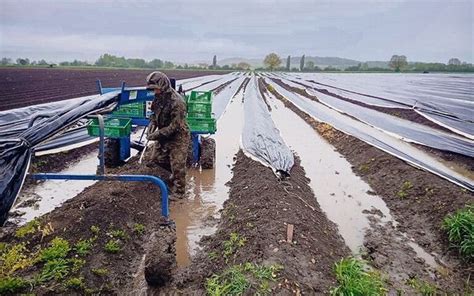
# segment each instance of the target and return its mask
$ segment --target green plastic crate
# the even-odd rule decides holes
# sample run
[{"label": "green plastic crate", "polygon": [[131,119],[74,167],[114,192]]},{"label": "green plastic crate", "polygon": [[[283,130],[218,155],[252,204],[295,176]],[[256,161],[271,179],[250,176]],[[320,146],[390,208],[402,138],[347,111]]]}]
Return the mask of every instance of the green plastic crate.
[{"label": "green plastic crate", "polygon": [[188,116],[191,117],[207,118],[211,118],[212,110],[212,105],[211,103],[203,102],[189,102],[187,106]]},{"label": "green plastic crate", "polygon": [[140,118],[144,117],[145,111],[145,107],[144,102],[137,102],[139,103],[134,103],[123,105],[117,108],[112,114],[115,115],[121,116],[136,117],[140,117]]},{"label": "green plastic crate", "polygon": [[188,117],[187,119],[191,132],[198,132],[215,133],[216,129],[216,120],[213,118],[196,118]]},{"label": "green plastic crate", "polygon": [[[118,118],[111,117],[104,119],[104,136],[111,138],[117,138],[128,137],[131,132],[131,119],[127,118]],[[98,120],[99,119],[95,118],[88,122],[87,130],[89,135],[94,136],[99,136],[99,125]]]},{"label": "green plastic crate", "polygon": [[193,102],[203,102],[212,103],[212,92],[210,91],[191,91],[191,93],[188,98],[187,101],[188,103]]}]

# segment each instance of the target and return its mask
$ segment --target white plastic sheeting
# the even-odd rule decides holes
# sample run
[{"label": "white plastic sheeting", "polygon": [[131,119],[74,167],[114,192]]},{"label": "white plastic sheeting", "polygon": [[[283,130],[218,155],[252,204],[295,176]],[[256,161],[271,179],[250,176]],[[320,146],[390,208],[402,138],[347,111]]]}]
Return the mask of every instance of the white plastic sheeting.
[{"label": "white plastic sheeting", "polygon": [[441,163],[432,157],[403,141],[364,123],[354,119],[335,110],[330,108],[323,104],[309,100],[295,93],[286,90],[278,85],[269,78],[265,78],[265,81],[273,87],[278,92],[300,109],[308,114],[318,121],[327,123],[339,130],[355,137],[396,157],[401,159],[414,166],[428,171],[459,185],[471,191],[474,191],[474,182]]},{"label": "white plastic sheeting", "polygon": [[258,89],[256,78],[254,75],[250,80],[245,91],[244,102],[244,118],[245,118],[242,136],[242,147],[244,152],[259,161],[263,164],[270,167],[276,172],[284,172],[288,175],[294,163],[294,158],[293,154],[282,138],[272,119],[269,111]]},{"label": "white plastic sheeting", "polygon": [[474,74],[468,74],[360,74],[352,74],[346,73],[342,74],[326,73],[304,73],[295,75],[291,74],[287,75],[317,82],[324,88],[331,87],[358,93],[361,97],[355,96],[350,98],[360,100],[368,104],[376,105],[380,103],[394,102],[396,104],[403,104],[408,107],[415,107],[417,112],[429,119],[434,121],[453,131],[474,140]]},{"label": "white plastic sheeting", "polygon": [[244,81],[246,77],[244,76],[240,76],[239,78],[231,83],[216,95],[214,97],[213,101],[212,108],[214,115],[217,120],[221,117],[224,112],[230,101],[235,95],[237,91]]},{"label": "white plastic sheeting", "polygon": [[309,87],[307,88],[301,85],[282,78],[282,82],[292,87],[305,90],[310,94],[316,96],[320,102],[331,108],[343,113],[347,114],[361,121],[401,139],[405,141],[419,144],[438,149],[452,152],[472,157],[474,157],[474,141],[465,138],[457,135],[437,130],[427,126],[406,120],[387,114],[372,109],[366,108],[310,89],[316,85],[310,82],[300,82]]}]

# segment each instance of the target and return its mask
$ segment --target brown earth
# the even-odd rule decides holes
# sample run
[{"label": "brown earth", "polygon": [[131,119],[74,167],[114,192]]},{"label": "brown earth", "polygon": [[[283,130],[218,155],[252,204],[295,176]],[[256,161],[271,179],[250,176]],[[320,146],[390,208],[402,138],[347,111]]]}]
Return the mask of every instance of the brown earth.
[{"label": "brown earth", "polygon": [[[43,237],[41,230],[22,239],[14,237],[12,229],[2,228],[1,242],[12,244],[26,241],[28,249],[33,253],[40,248],[45,248],[53,238],[60,237],[68,240],[72,246],[81,239],[90,239],[96,236],[92,249],[89,254],[83,257],[75,255],[75,251],[70,251],[67,258],[80,258],[85,260],[85,264],[78,271],[70,273],[65,279],[49,281],[42,285],[34,286],[30,292],[40,295],[49,294],[69,294],[75,291],[64,287],[64,282],[70,277],[83,277],[85,286],[78,292],[82,294],[86,293],[119,294],[132,288],[135,278],[143,257],[147,251],[168,250],[170,254],[161,258],[168,260],[160,265],[172,268],[175,264],[174,246],[175,230],[173,225],[163,226],[161,216],[161,205],[159,188],[154,184],[138,182],[134,183],[112,182],[103,181],[95,184],[87,188],[80,194],[49,213],[40,218],[41,228],[49,227],[54,230]],[[169,173],[161,169],[138,165],[135,158],[121,168],[109,171],[112,173],[149,174],[161,176],[165,179],[169,178]],[[19,273],[22,277],[31,279],[40,272],[42,267],[40,263]],[[115,254],[105,251],[105,244],[111,240],[117,240],[121,248],[119,252]],[[106,275],[97,275],[92,269],[107,269]],[[94,226],[100,229],[94,233],[90,228]],[[114,234],[116,230],[124,232],[120,235]],[[138,230],[137,225],[142,225],[143,231]],[[160,237],[160,240],[150,239],[154,236]]]},{"label": "brown earth", "polygon": [[[103,87],[119,87],[124,80],[128,86],[144,86],[146,76],[154,69],[140,70],[114,69],[64,69],[54,68],[50,69],[46,68],[0,68],[0,111],[38,104],[57,101],[91,95],[98,93],[96,81],[100,79],[102,83]],[[177,79],[182,79],[215,74],[226,74],[230,71],[163,70],[169,77]]]},{"label": "brown earth", "polygon": [[[333,270],[334,263],[350,253],[334,225],[321,210],[309,185],[309,181],[297,157],[289,179],[284,181],[279,181],[270,169],[247,157],[240,151],[237,155],[232,179],[228,184],[230,188],[230,197],[225,203],[216,233],[201,240],[202,249],[193,260],[190,266],[180,271],[166,290],[154,290],[155,295],[178,292],[185,294],[204,295],[206,279],[215,274],[220,274],[229,267],[249,262],[267,265],[280,263],[283,267],[276,282],[271,285],[271,294],[282,295],[295,294],[318,295],[327,294],[332,286],[336,285]],[[228,241],[232,233],[246,240],[244,245],[237,249],[233,255],[225,259],[225,241]],[[293,243],[287,243],[287,228],[290,223],[294,225]],[[257,291],[251,289],[244,295],[250,295]]]},{"label": "brown earth", "polygon": [[[474,286],[469,280],[473,271],[473,266],[462,260],[454,249],[450,248],[446,235],[440,227],[445,216],[457,210],[474,201],[474,194],[465,190],[458,186],[433,174],[416,168],[352,136],[344,134],[327,124],[318,122],[275,91],[270,88],[272,93],[290,109],[300,116],[331,144],[353,165],[353,171],[369,184],[376,194],[382,198],[390,209],[392,215],[399,223],[397,230],[405,232],[427,251],[438,254],[438,258],[445,262],[445,270],[437,275],[435,282],[441,290],[460,293],[464,292],[466,280],[472,290]],[[411,273],[409,269],[420,270],[416,264],[403,265],[406,273]],[[380,248],[387,250],[386,245],[395,250],[395,245],[380,240]],[[388,263],[383,266],[388,270],[394,267]],[[390,259],[390,261],[397,261],[397,256]],[[403,250],[400,250],[399,254],[403,254]]]}]

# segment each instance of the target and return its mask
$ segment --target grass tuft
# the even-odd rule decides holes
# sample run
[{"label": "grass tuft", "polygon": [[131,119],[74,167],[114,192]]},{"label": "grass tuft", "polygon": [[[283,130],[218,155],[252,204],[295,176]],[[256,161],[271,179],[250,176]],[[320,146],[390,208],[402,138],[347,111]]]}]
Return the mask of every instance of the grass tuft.
[{"label": "grass tuft", "polygon": [[50,261],[56,259],[65,258],[68,254],[71,249],[71,248],[68,241],[62,238],[58,237],[55,237],[51,242],[49,247],[42,250],[40,254],[40,257],[41,261]]},{"label": "grass tuft", "polygon": [[74,249],[76,253],[80,256],[84,257],[85,256],[89,253],[92,248],[95,239],[91,238],[92,239],[80,240],[75,244]]},{"label": "grass tuft", "polygon": [[85,288],[84,278],[82,277],[75,277],[69,279],[65,282],[65,286],[68,288],[77,290],[81,290]]},{"label": "grass tuft", "polygon": [[411,278],[413,279],[408,279],[406,282],[407,285],[413,288],[419,293],[423,296],[435,296],[438,290],[436,286],[434,285],[418,279],[416,278]]},{"label": "grass tuft", "polygon": [[145,232],[145,226],[142,224],[135,223],[134,226],[134,232],[140,235],[143,235]]},{"label": "grass tuft", "polygon": [[9,276],[5,277],[0,277],[0,294],[2,295],[15,294],[29,285],[29,282],[21,278],[17,277],[12,277]]},{"label": "grass tuft", "polygon": [[120,252],[121,248],[120,241],[115,239],[111,239],[105,244],[104,249],[106,252],[110,253],[115,254],[119,252]]},{"label": "grass tuft", "polygon": [[244,246],[246,242],[246,238],[242,237],[237,233],[231,233],[229,239],[229,240],[224,241],[224,250],[223,255],[226,261],[227,262],[230,257],[235,254],[240,247]]},{"label": "grass tuft", "polygon": [[91,272],[96,275],[100,277],[101,277],[105,276],[109,274],[109,270],[105,268],[98,268],[94,269],[91,269]]},{"label": "grass tuft", "polygon": [[31,266],[35,264],[37,259],[33,256],[28,256],[26,247],[24,242],[22,243],[11,246],[7,244],[0,254],[0,278],[11,276],[15,271],[24,269]]},{"label": "grass tuft", "polygon": [[380,275],[380,274],[374,271],[366,271],[364,268],[364,261],[351,257],[343,258],[340,262],[336,263],[334,271],[335,271],[337,280],[339,284],[337,287],[331,289],[331,295],[336,296],[342,295],[365,296],[386,295],[388,290],[385,288],[385,284]]},{"label": "grass tuft", "polygon": [[265,295],[271,292],[269,283],[278,278],[278,274],[283,268],[282,266],[277,264],[269,266],[265,266],[251,263],[244,263],[246,264],[235,265],[227,269],[220,275],[215,274],[208,278],[206,282],[206,286],[207,294],[212,296],[229,295],[242,295],[250,289],[256,290],[256,295]]},{"label": "grass tuft", "polygon": [[32,234],[38,231],[40,226],[40,222],[36,219],[34,219],[16,230],[15,235],[18,238],[22,238],[29,234]]},{"label": "grass tuft", "polygon": [[474,259],[474,204],[471,204],[457,211],[453,214],[446,216],[443,222],[442,228],[447,232],[450,243],[455,247],[459,249],[461,255],[469,260]]}]

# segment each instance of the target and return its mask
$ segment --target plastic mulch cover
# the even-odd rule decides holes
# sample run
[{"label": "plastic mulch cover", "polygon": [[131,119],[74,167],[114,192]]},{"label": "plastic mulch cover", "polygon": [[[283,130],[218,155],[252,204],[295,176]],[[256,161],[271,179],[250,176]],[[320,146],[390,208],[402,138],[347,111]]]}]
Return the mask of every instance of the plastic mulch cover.
[{"label": "plastic mulch cover", "polygon": [[292,87],[306,90],[310,94],[316,96],[320,102],[329,107],[342,113],[347,114],[367,124],[386,132],[407,142],[416,143],[441,150],[449,151],[463,155],[474,157],[474,141],[465,138],[452,133],[442,131],[420,124],[403,119],[394,116],[348,102],[311,89],[314,84],[306,82],[302,83],[308,86],[308,88],[285,79],[282,79],[282,82]]},{"label": "plastic mulch cover", "polygon": [[245,78],[245,76],[240,76],[239,78],[231,83],[224,89],[216,95],[214,97],[213,101],[212,108],[214,115],[217,120],[221,117],[224,112],[230,101],[236,93],[239,88],[242,84]]},{"label": "plastic mulch cover", "polygon": [[288,174],[294,164],[294,158],[293,154],[283,140],[278,129],[275,126],[268,109],[257,87],[256,81],[256,77],[252,77],[246,89],[244,99],[244,113],[245,119],[242,136],[242,144],[244,152],[255,158],[265,165],[271,167],[274,171]]},{"label": "plastic mulch cover", "polygon": [[6,221],[8,213],[16,198],[24,182],[29,165],[33,149],[74,123],[88,115],[99,112],[105,109],[113,108],[118,98],[118,92],[111,92],[90,100],[86,100],[72,103],[68,106],[54,112],[51,117],[38,120],[34,125],[18,134],[10,135],[9,137],[1,136],[0,142],[0,225]]},{"label": "plastic mulch cover", "polygon": [[330,108],[323,104],[312,101],[297,94],[286,90],[271,80],[265,77],[265,81],[270,84],[273,88],[300,109],[308,114],[320,122],[324,122],[329,124],[338,130],[355,137],[396,157],[401,159],[414,166],[428,171],[459,185],[471,191],[474,191],[474,183],[469,178],[465,177],[418,149],[405,142],[382,131]]}]

